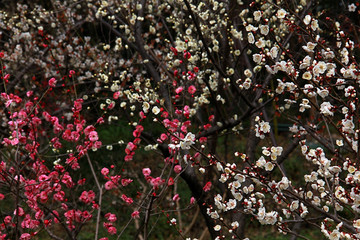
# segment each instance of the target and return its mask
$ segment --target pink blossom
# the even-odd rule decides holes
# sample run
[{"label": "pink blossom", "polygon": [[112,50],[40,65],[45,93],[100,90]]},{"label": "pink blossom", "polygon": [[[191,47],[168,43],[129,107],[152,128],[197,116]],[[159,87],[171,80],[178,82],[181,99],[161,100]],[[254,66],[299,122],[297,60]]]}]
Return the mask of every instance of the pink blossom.
[{"label": "pink blossom", "polygon": [[53,195],[53,199],[56,201],[59,201],[60,202],[64,200],[65,193],[63,192],[65,191],[61,191],[57,192],[57,193]]},{"label": "pink blossom", "polygon": [[122,186],[126,186],[130,184],[130,183],[134,181],[131,179],[122,179],[121,182]]},{"label": "pink blossom", "polygon": [[79,179],[77,182],[77,184],[81,186],[82,184],[83,186],[86,182],[86,180],[84,177],[83,179]]},{"label": "pink blossom", "polygon": [[153,178],[150,180],[150,184],[154,187],[152,188],[156,189],[161,185],[163,184],[165,180],[164,180],[159,177],[155,177],[157,178]]},{"label": "pink blossom", "polygon": [[38,210],[35,214],[35,218],[38,219],[38,220],[43,218],[44,214],[45,213],[41,210]]},{"label": "pink blossom", "polygon": [[12,217],[10,216],[6,216],[3,221],[4,221],[5,224],[10,224],[12,220]]},{"label": "pink blossom", "polygon": [[20,237],[21,240],[30,240],[31,239],[31,235],[28,233],[23,233]]},{"label": "pink blossom", "polygon": [[151,172],[150,168],[144,168],[143,167],[142,172],[145,177],[148,177],[151,173]]},{"label": "pink blossom", "polygon": [[136,149],[136,145],[132,142],[129,142],[127,145],[126,150],[133,151]]},{"label": "pink blossom", "polygon": [[27,91],[26,94],[27,97],[31,97],[33,95],[33,91]]},{"label": "pink blossom", "polygon": [[118,92],[114,92],[113,97],[114,100],[117,100],[118,99],[120,95],[120,91],[116,91]]},{"label": "pink blossom", "polygon": [[116,234],[117,233],[117,229],[113,226],[112,226],[107,229],[109,234],[112,235]]},{"label": "pink blossom", "polygon": [[174,202],[177,201],[181,200],[180,199],[179,194],[175,194],[172,199]]},{"label": "pink blossom", "polygon": [[17,145],[19,143],[19,139],[17,138],[15,138],[10,141],[11,143],[11,145]]},{"label": "pink blossom", "polygon": [[124,157],[124,161],[127,162],[132,160],[133,159],[133,155],[127,155]]},{"label": "pink blossom", "polygon": [[185,133],[187,133],[187,126],[183,125],[181,127],[181,131]]},{"label": "pink blossom", "polygon": [[46,203],[48,200],[48,193],[46,191],[42,191],[39,196],[39,198],[41,202],[42,203]]},{"label": "pink blossom", "polygon": [[91,219],[92,217],[92,215],[87,211],[83,211],[81,215],[85,222],[86,221],[87,221]]},{"label": "pink blossom", "polygon": [[178,174],[181,172],[182,168],[180,165],[175,165],[174,168],[174,172]]},{"label": "pink blossom", "polygon": [[165,134],[163,132],[160,136],[160,138],[163,142],[164,141],[169,137]]},{"label": "pink blossom", "polygon": [[97,123],[99,124],[103,124],[104,123],[104,119],[105,118],[101,117],[97,119]]},{"label": "pink blossom", "polygon": [[124,201],[129,205],[133,203],[133,199],[130,197],[128,197],[124,194],[122,194],[122,197],[121,197],[123,201]]},{"label": "pink blossom", "polygon": [[179,87],[175,90],[176,94],[182,93],[181,92],[183,91],[183,87]]},{"label": "pink blossom", "polygon": [[196,198],[192,197],[190,199],[190,204],[194,204],[195,203],[195,199]]},{"label": "pink blossom", "polygon": [[115,187],[115,184],[111,181],[107,181],[105,184],[105,188],[106,190],[110,190]]},{"label": "pink blossom", "polygon": [[10,78],[10,74],[6,74],[3,79],[6,81]]},{"label": "pink blossom", "polygon": [[91,189],[90,191],[86,192],[88,191],[83,191],[80,197],[79,196],[79,200],[85,203],[85,204],[89,204],[91,202],[95,199],[95,194]]},{"label": "pink blossom", "polygon": [[51,87],[55,87],[57,82],[58,81],[54,78],[52,78],[48,81],[48,85]]},{"label": "pink blossom", "polygon": [[101,174],[105,176],[109,174],[109,169],[104,167],[103,169],[102,167]]},{"label": "pink blossom", "polygon": [[89,132],[95,131],[95,127],[92,125],[88,125],[90,126],[87,126],[84,130],[85,135],[87,136],[91,133]]},{"label": "pink blossom", "polygon": [[117,219],[116,215],[111,213],[107,213],[106,215],[105,213],[105,217],[108,221],[112,222],[115,222]]},{"label": "pink blossom", "polygon": [[102,146],[102,142],[101,141],[97,141],[95,142],[94,142],[92,146],[94,146],[92,147],[98,149]]},{"label": "pink blossom", "polygon": [[141,133],[144,129],[143,126],[140,125],[139,124],[133,132],[133,136],[136,138],[140,137]]},{"label": "pink blossom", "polygon": [[65,184],[66,184],[67,187],[70,188],[73,186],[74,186],[74,184],[70,175],[68,174],[70,173],[65,173],[65,174],[62,178],[61,182]]},{"label": "pink blossom", "polygon": [[93,142],[97,141],[98,139],[98,135],[96,131],[91,131],[89,134],[89,140]]},{"label": "pink blossom", "polygon": [[16,210],[15,208],[14,215],[23,216],[24,214],[24,210],[20,207],[19,206]]},{"label": "pink blossom", "polygon": [[131,215],[131,217],[135,219],[135,218],[139,218],[139,211],[134,211]]}]

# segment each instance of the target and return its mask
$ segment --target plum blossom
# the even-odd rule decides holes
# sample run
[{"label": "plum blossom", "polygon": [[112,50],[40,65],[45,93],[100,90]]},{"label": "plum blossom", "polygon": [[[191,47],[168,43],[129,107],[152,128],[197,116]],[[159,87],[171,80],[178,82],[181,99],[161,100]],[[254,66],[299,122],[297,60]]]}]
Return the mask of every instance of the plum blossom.
[{"label": "plum blossom", "polygon": [[180,173],[182,169],[181,165],[175,165],[174,168],[174,172],[178,174]]},{"label": "plum blossom", "polygon": [[192,85],[188,87],[188,91],[190,94],[194,94],[196,91],[196,87],[193,85]]},{"label": "plum blossom", "polygon": [[195,135],[193,133],[189,132],[188,132],[184,139],[182,139],[180,143],[180,147],[185,150],[186,150],[190,149],[191,145],[195,144]]},{"label": "plum blossom", "polygon": [[139,215],[139,211],[134,211],[131,215],[131,216],[133,219],[141,217]]},{"label": "plum blossom", "polygon": [[117,219],[116,215],[111,213],[107,213],[106,215],[105,213],[105,218],[110,222],[115,222]]},{"label": "plum blossom", "polygon": [[160,109],[156,106],[155,105],[152,109],[153,114],[158,115],[160,113]]},{"label": "plum blossom", "polygon": [[21,240],[30,240],[31,239],[31,235],[28,233],[23,233],[20,237]]},{"label": "plum blossom", "polygon": [[150,168],[144,168],[143,167],[142,172],[145,177],[148,177],[151,173],[151,172]]},{"label": "plum blossom", "polygon": [[280,19],[286,18],[285,17],[287,13],[284,9],[279,9],[277,12],[277,17]]},{"label": "plum blossom", "polygon": [[333,116],[334,114],[332,110],[333,107],[330,102],[323,102],[320,107],[320,112],[326,116]]},{"label": "plum blossom", "polygon": [[180,199],[179,194],[175,194],[172,199],[174,202],[181,200]]},{"label": "plum blossom", "polygon": [[105,176],[109,174],[109,169],[107,168],[102,168],[101,173],[104,177]]},{"label": "plum blossom", "polygon": [[261,123],[255,125],[256,127],[255,129],[256,133],[256,137],[258,137],[262,139],[266,138],[265,137],[265,134],[270,132],[270,130],[271,128],[269,123],[264,121],[259,122]]},{"label": "plum blossom", "polygon": [[304,18],[303,23],[304,21],[305,25],[309,25],[311,21],[311,16],[310,15],[306,15]]},{"label": "plum blossom", "polygon": [[207,182],[203,188],[204,192],[206,192],[210,191],[212,184],[211,182]]},{"label": "plum blossom", "polygon": [[98,135],[96,131],[91,131],[89,134],[89,140],[93,142],[97,141],[99,139],[98,136]]},{"label": "plum blossom", "polygon": [[51,87],[55,87],[57,82],[58,81],[54,78],[51,78],[48,83],[49,86]]},{"label": "plum blossom", "polygon": [[352,4],[348,5],[348,11],[351,12],[355,12],[357,7],[356,6],[353,2]]}]

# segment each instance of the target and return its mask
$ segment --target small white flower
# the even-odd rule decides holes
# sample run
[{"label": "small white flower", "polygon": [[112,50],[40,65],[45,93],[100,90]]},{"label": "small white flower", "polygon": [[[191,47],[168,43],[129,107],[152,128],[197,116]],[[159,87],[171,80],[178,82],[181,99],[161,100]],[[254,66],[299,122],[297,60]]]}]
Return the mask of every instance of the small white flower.
[{"label": "small white flower", "polygon": [[227,208],[225,209],[230,210],[231,210],[235,208],[237,204],[235,199],[231,199],[227,202],[226,206],[227,204]]},{"label": "small white flower", "polygon": [[311,58],[310,56],[306,56],[302,61],[302,63],[301,63],[299,68],[301,69],[308,68],[306,67],[310,66]]},{"label": "small white flower", "polygon": [[220,231],[221,230],[221,226],[220,225],[216,225],[214,228],[215,231]]},{"label": "small white flower", "polygon": [[274,164],[270,162],[267,162],[265,165],[265,170],[268,171],[272,171],[274,167]]},{"label": "small white flower", "polygon": [[252,82],[250,78],[246,78],[243,84],[243,89],[244,87],[247,91],[251,86]]},{"label": "small white flower", "polygon": [[303,23],[304,21],[305,25],[309,25],[311,21],[311,16],[310,15],[306,15],[304,18]]},{"label": "small white flower", "polygon": [[317,43],[308,42],[307,45],[308,46],[302,46],[303,49],[307,52],[314,52],[315,46],[316,48]]},{"label": "small white flower", "polygon": [[160,109],[156,106],[155,105],[152,109],[153,114],[157,115],[158,114],[160,113]]},{"label": "small white flower", "polygon": [[357,7],[356,6],[353,2],[352,4],[348,5],[348,8],[349,12],[355,12]]},{"label": "small white flower", "polygon": [[143,105],[142,105],[144,113],[147,113],[150,107],[150,104],[147,102],[143,102]]},{"label": "small white flower", "polygon": [[235,228],[239,227],[239,223],[236,221],[235,221],[231,223],[231,225],[234,229]]},{"label": "small white flower", "polygon": [[171,224],[169,225],[176,225],[177,220],[174,218],[173,217],[170,221]]},{"label": "small white flower", "polygon": [[336,140],[336,145],[340,147],[344,145],[342,140]]},{"label": "small white flower", "polygon": [[295,201],[293,201],[290,206],[290,210],[293,211],[297,209],[298,209],[299,205],[299,201],[297,200]]},{"label": "small white flower", "polygon": [[260,54],[254,54],[253,57],[253,61],[258,64],[260,64],[262,60],[262,55]]},{"label": "small white flower", "polygon": [[276,47],[272,47],[270,50],[270,55],[272,59],[275,59],[278,55],[278,48]]},{"label": "small white flower", "polygon": [[287,13],[284,9],[281,9],[277,11],[277,17],[280,19],[286,18],[285,17]]},{"label": "small white flower", "polygon": [[330,110],[334,107],[329,103],[331,102],[323,102],[320,107],[320,112],[326,116],[332,116],[335,114]]},{"label": "small white flower", "polygon": [[257,41],[256,41],[255,45],[259,48],[264,48],[266,43],[264,39],[262,38],[261,38]]},{"label": "small white flower", "polygon": [[261,11],[257,10],[259,11],[255,11],[254,14],[253,12],[254,18],[255,21],[259,21],[261,19],[262,15]]},{"label": "small white flower", "polygon": [[311,80],[312,76],[312,74],[308,71],[306,71],[302,76],[303,79],[307,80]]},{"label": "small white flower", "polygon": [[253,34],[250,32],[248,34],[248,41],[250,44],[254,44],[255,43],[255,39]]},{"label": "small white flower", "polygon": [[262,131],[265,133],[269,133],[270,131],[270,124],[267,122],[262,121],[261,123],[260,121],[260,126]]},{"label": "small white flower", "polygon": [[188,149],[186,150],[190,149],[190,146],[194,144],[195,139],[195,135],[193,133],[189,132],[185,137],[180,143],[180,147],[183,149]]},{"label": "small white flower", "polygon": [[261,34],[266,36],[267,34],[268,36],[269,30],[269,26],[267,25],[260,25],[259,28],[260,28],[260,32]]},{"label": "small white flower", "polygon": [[291,182],[289,181],[287,177],[283,177],[281,181],[278,183],[278,187],[280,190],[284,190],[288,188],[289,187]]},{"label": "small white flower", "polygon": [[261,167],[265,166],[266,162],[265,158],[262,156],[257,160],[256,165],[256,166]]},{"label": "small white flower", "polygon": [[360,229],[360,219],[358,219],[354,221],[353,226],[358,229]]},{"label": "small white flower", "polygon": [[327,89],[319,89],[318,87],[317,92],[317,93],[320,97],[324,98],[328,96],[329,92]]},{"label": "small white flower", "polygon": [[319,28],[318,21],[317,20],[313,20],[311,23],[311,28],[314,32],[315,31]]}]

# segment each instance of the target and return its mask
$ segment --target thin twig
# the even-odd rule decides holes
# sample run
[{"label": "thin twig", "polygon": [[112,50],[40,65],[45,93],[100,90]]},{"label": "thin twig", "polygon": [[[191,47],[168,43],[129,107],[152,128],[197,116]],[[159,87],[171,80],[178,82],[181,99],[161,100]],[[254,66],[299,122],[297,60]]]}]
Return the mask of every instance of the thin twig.
[{"label": "thin twig", "polygon": [[99,227],[100,219],[101,208],[102,200],[102,186],[100,186],[98,179],[95,172],[89,156],[87,152],[86,154],[87,158],[90,168],[95,180],[97,187],[99,190],[99,205],[98,210],[96,223],[95,240],[99,239],[98,238]]}]

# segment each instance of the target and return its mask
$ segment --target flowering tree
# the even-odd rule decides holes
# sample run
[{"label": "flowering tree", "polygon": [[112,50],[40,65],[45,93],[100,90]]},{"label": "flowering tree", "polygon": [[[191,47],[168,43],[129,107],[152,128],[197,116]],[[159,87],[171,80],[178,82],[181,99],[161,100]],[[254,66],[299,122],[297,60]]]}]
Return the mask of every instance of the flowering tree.
[{"label": "flowering tree", "polygon": [[[246,238],[245,223],[250,221],[254,224],[269,225],[285,235],[307,239],[301,231],[304,226],[320,232],[328,239],[360,239],[360,221],[360,179],[358,142],[359,138],[359,67],[358,6],[353,3],[327,9],[327,3],[318,6],[311,1],[201,1],[179,0],[157,1],[59,1],[6,2],[0,13],[1,43],[1,99],[2,107],[0,181],[1,214],[0,239],[34,239],[44,237],[56,239],[77,239],[92,226],[94,239],[120,239],[127,233],[138,239],[149,239],[158,231],[170,231],[172,237],[189,238],[238,239]],[[202,232],[195,229],[197,218],[201,219]]]}]

